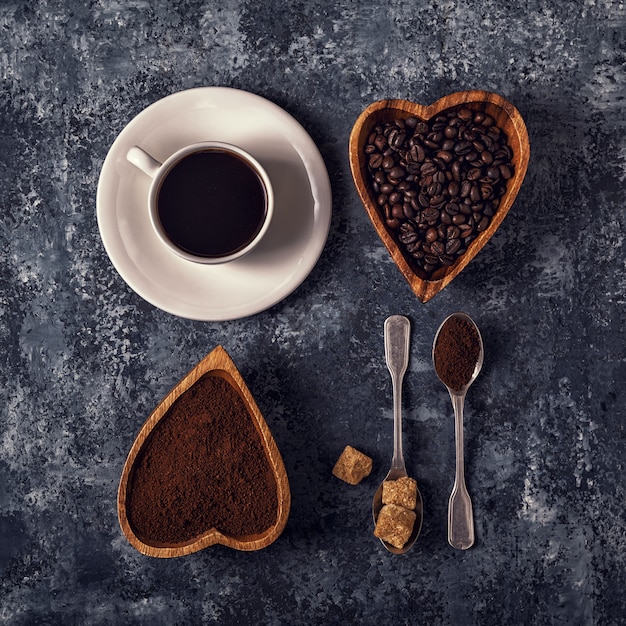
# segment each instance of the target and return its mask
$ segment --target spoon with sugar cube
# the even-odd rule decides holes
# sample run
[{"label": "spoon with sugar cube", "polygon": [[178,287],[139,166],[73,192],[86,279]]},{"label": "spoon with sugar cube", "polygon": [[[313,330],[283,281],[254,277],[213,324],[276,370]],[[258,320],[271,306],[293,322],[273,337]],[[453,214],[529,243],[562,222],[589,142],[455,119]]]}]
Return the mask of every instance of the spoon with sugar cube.
[{"label": "spoon with sugar cube", "polygon": [[423,515],[423,503],[416,481],[408,476],[403,455],[402,438],[402,382],[408,366],[409,352],[410,322],[405,316],[394,315],[387,318],[384,325],[384,335],[386,363],[392,379],[394,427],[394,450],[390,470],[374,495],[372,509],[375,526],[374,535],[379,538],[386,549],[393,554],[403,554],[412,548],[421,530]]}]

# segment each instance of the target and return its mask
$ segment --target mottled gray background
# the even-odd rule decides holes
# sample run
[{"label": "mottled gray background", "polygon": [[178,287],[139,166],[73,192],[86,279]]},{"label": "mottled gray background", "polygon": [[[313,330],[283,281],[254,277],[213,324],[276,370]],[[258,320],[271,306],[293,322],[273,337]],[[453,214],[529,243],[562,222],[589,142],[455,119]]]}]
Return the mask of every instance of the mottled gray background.
[{"label": "mottled gray background", "polygon": [[[435,1],[401,1],[105,0],[3,0],[0,9],[0,220],[0,622],[12,625],[49,624],[490,624],[622,624],[626,613],[625,344],[626,11],[622,0]],[[178,90],[209,84],[242,88],[266,97],[291,113],[316,140],[331,175],[334,198],[331,232],[320,262],[300,288],[270,310],[237,322],[203,323],[180,319],[154,308],[131,291],[113,268],[100,241],[95,214],[95,193],[101,165],[118,132],[144,107]],[[348,136],[356,117],[370,102],[386,97],[408,98],[426,104],[450,92],[471,88],[494,90],[516,104],[528,126],[533,155],[522,191],[498,233],[458,279],[426,305],[418,302],[376,236],[352,184],[347,155]],[[218,343],[230,352],[256,398],[284,456],[292,490],[292,512],[283,536],[259,553],[240,553],[218,546],[178,560],[154,560],[137,553],[121,534],[116,517],[116,492],[125,457],[143,421],[170,387]],[[409,471],[419,479],[427,509],[422,534],[413,551],[401,558],[388,554],[372,535],[369,500],[391,457],[391,390],[381,342],[384,318],[398,312],[413,320],[410,368],[405,387],[405,449]],[[453,424],[449,399],[432,372],[429,357],[433,333],[446,315],[458,309],[471,313],[483,331],[487,353],[484,371],[468,396],[466,430],[468,484],[474,499],[477,544],[461,553],[447,546],[446,514],[454,467]],[[374,473],[354,488],[332,478],[331,467],[347,442],[373,456]]]}]

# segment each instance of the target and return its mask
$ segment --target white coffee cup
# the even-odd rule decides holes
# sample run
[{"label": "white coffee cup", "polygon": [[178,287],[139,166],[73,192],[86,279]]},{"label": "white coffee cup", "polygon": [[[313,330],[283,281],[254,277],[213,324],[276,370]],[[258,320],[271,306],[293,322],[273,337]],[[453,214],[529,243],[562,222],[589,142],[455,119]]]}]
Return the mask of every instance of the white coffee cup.
[{"label": "white coffee cup", "polygon": [[221,142],[199,142],[180,149],[161,163],[139,146],[132,147],[127,154],[127,160],[152,178],[148,199],[149,216],[157,236],[172,252],[189,261],[207,264],[225,263],[241,257],[251,251],[261,240],[269,228],[274,209],[274,196],[270,179],[263,167],[252,155],[237,146]]}]

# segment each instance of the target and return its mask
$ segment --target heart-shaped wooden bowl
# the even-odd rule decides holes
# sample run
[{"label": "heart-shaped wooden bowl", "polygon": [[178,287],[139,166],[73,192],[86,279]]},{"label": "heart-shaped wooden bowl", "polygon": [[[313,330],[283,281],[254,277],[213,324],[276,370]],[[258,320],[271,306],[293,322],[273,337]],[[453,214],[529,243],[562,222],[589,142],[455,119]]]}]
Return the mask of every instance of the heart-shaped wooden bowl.
[{"label": "heart-shaped wooden bowl", "polygon": [[[528,135],[524,121],[515,107],[501,96],[490,92],[474,90],[455,93],[444,97],[428,107],[405,100],[391,99],[374,102],[361,113],[352,129],[349,144],[349,156],[353,179],[360,197],[379,236],[419,300],[425,303],[450,283],[481,250],[497,230],[514,202],[525,176],[529,160],[530,150]],[[427,275],[419,268],[412,267],[387,228],[368,181],[367,159],[364,150],[368,137],[377,125],[399,118],[405,119],[412,116],[427,122],[446,110],[462,107],[486,113],[493,118],[497,126],[506,133],[513,155],[514,175],[508,182],[505,194],[501,198],[499,206],[488,227],[469,244],[467,251],[456,259],[453,265],[436,270],[432,275]]]},{"label": "heart-shaped wooden bowl", "polygon": [[[131,544],[139,551],[147,556],[166,558],[186,555],[198,551],[215,544],[221,544],[238,550],[249,551],[258,550],[267,546],[277,539],[285,527],[289,513],[291,500],[288,479],[281,455],[270,431],[254,399],[229,354],[219,345],[194,368],[173,388],[152,413],[141,429],[131,448],[122,473],[118,493],[118,517],[123,533]],[[161,420],[166,419],[170,406],[206,374],[223,378],[231,384],[243,401],[262,443],[267,462],[273,474],[277,490],[277,506],[275,523],[261,533],[243,537],[231,537],[214,528],[209,528],[202,534],[192,540],[179,544],[164,544],[154,541],[149,543],[136,536],[127,513],[127,500],[132,482],[131,474],[142,449]],[[172,467],[172,472],[176,472],[176,467]]]}]

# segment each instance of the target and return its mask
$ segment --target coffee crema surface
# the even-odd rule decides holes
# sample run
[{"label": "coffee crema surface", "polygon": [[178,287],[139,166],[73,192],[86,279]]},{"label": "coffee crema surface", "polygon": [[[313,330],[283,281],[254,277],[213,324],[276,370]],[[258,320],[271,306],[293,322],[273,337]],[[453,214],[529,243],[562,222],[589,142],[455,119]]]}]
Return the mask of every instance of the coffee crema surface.
[{"label": "coffee crema surface", "polygon": [[244,249],[256,236],[262,227],[267,211],[267,192],[259,175],[244,159],[233,153],[216,149],[206,149],[186,156],[168,172],[158,192],[158,216],[166,236],[181,250],[200,257],[213,258],[225,257]]},{"label": "coffee crema surface", "polygon": [[469,244],[488,227],[498,208],[508,182],[513,176],[512,151],[505,133],[495,123],[493,118],[482,111],[463,107],[445,111],[427,122],[412,116],[379,123],[369,135],[364,148],[371,193],[388,229],[409,264],[429,276],[439,269],[453,265],[458,257],[466,252]]}]

